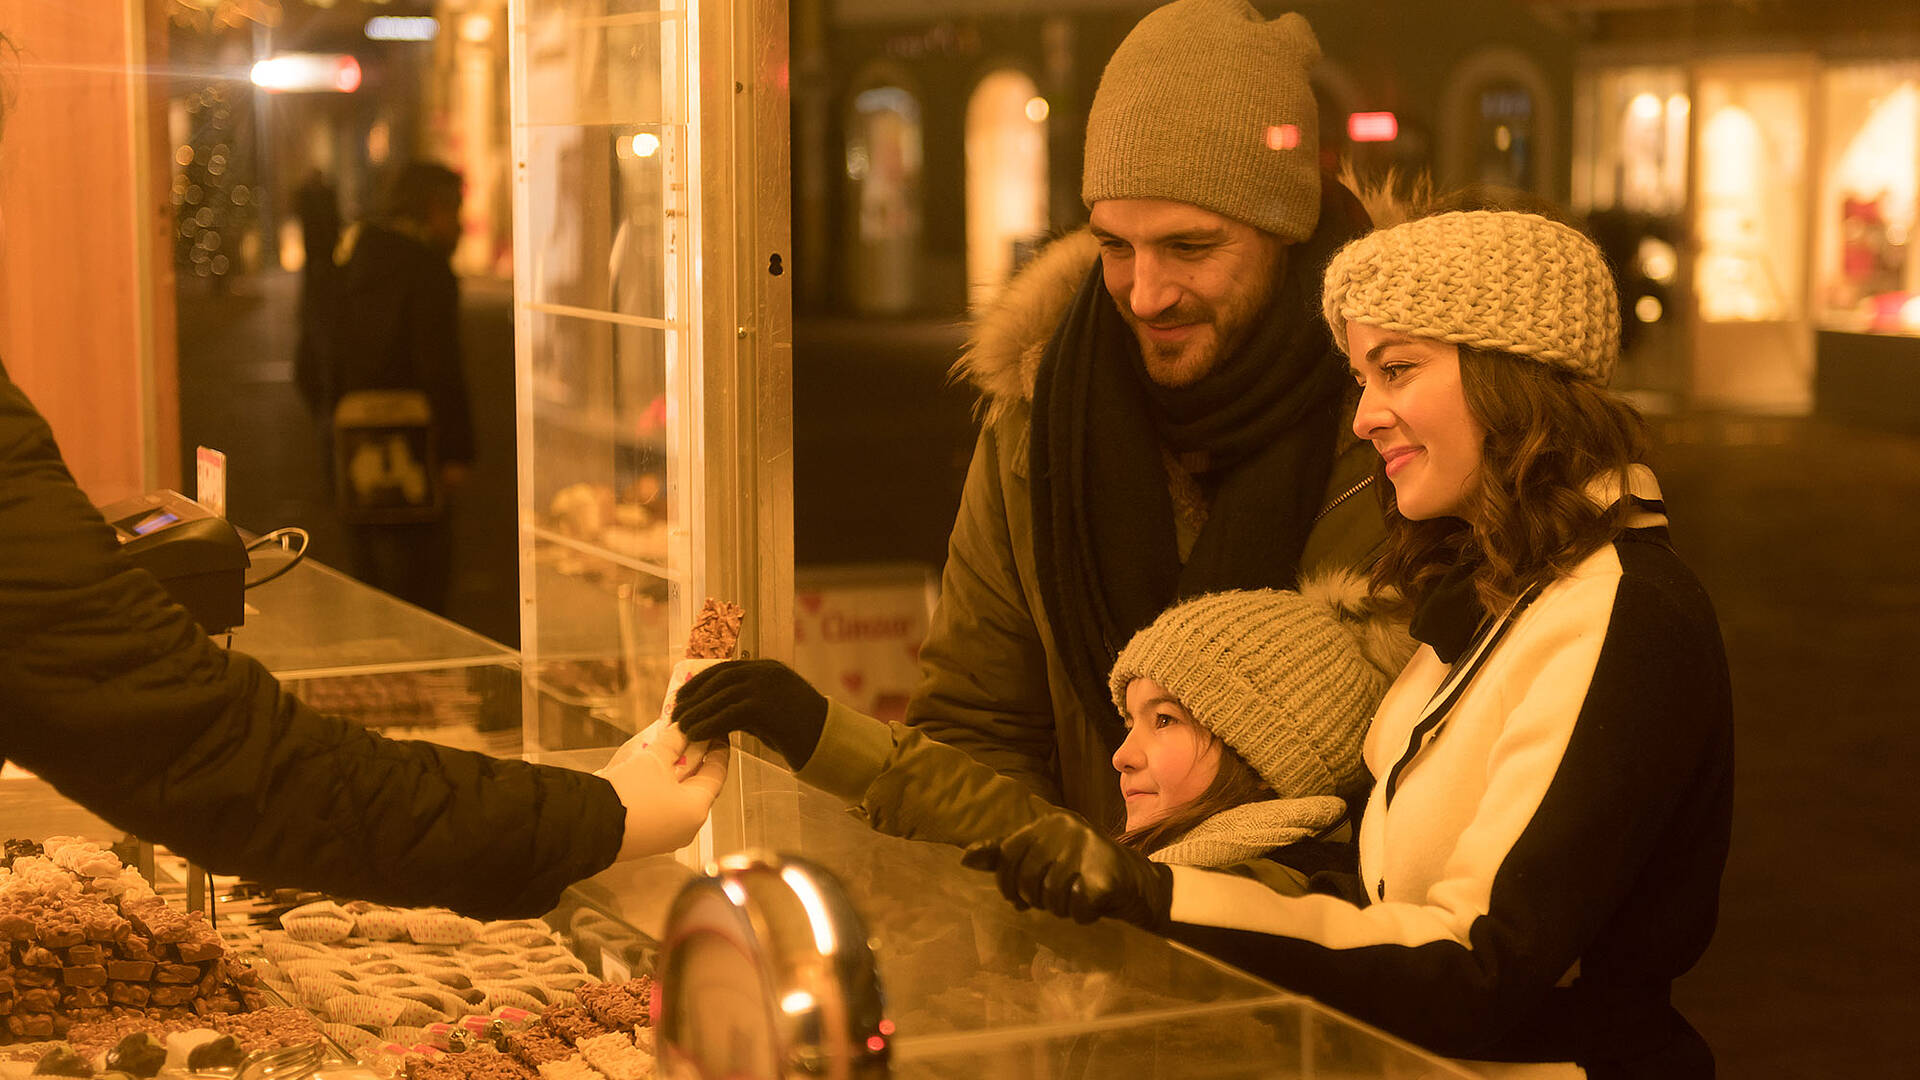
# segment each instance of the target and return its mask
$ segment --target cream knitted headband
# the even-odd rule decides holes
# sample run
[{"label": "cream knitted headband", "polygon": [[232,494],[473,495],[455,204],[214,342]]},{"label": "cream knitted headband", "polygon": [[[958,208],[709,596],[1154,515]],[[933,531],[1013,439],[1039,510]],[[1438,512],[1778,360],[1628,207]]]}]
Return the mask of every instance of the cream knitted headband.
[{"label": "cream knitted headband", "polygon": [[1536,214],[1506,211],[1468,211],[1437,214],[1373,232],[1343,247],[1326,268],[1322,309],[1340,349],[1346,350],[1346,324],[1351,321],[1436,340],[1527,357],[1604,385],[1618,360],[1620,332],[1617,295],[1612,274],[1596,245],[1577,230]]}]

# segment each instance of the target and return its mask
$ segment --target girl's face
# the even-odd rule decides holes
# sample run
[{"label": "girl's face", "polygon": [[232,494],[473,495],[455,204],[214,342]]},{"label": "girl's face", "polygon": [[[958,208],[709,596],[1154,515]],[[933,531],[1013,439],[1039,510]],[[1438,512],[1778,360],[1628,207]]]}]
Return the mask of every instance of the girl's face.
[{"label": "girl's face", "polygon": [[1347,323],[1350,371],[1363,390],[1352,428],[1358,437],[1371,441],[1383,459],[1385,473],[1395,489],[1398,511],[1410,521],[1465,516],[1465,508],[1477,485],[1485,432],[1469,411],[1461,381],[1459,348],[1455,345],[1412,336],[1356,322]]},{"label": "girl's face", "polygon": [[1219,743],[1200,727],[1187,710],[1157,681],[1143,677],[1134,679],[1127,688],[1128,734],[1111,759],[1120,776],[1126,811],[1125,828],[1130,831],[1158,822],[1203,793],[1216,777],[1220,763]]}]

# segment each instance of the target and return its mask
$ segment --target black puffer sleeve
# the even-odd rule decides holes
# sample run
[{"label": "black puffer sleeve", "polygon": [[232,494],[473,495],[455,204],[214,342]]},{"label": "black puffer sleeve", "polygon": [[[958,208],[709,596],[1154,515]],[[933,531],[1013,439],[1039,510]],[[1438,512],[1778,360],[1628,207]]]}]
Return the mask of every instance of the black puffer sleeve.
[{"label": "black puffer sleeve", "polygon": [[44,420],[0,370],[0,752],[114,824],[221,871],[393,904],[447,906],[477,917],[528,916],[550,910],[566,885],[610,865],[622,840],[625,812],[609,783],[588,774],[386,738],[339,719],[319,715],[289,696],[256,660],[216,647],[148,572],[127,565],[110,528],[75,484]]}]

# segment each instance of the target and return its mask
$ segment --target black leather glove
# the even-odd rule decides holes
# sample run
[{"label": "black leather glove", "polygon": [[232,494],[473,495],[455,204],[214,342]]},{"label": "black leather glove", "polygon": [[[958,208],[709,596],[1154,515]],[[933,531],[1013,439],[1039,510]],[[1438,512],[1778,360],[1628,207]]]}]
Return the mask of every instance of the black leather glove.
[{"label": "black leather glove", "polygon": [[1169,923],[1173,884],[1172,869],[1116,842],[1077,815],[1062,811],[1028,824],[1002,840],[972,845],[961,858],[965,866],[995,872],[1001,892],[1020,909],[1035,907],[1087,924],[1103,917],[1117,918],[1156,932],[1164,932]]},{"label": "black leather glove", "polygon": [[676,694],[672,718],[689,740],[724,739],[732,732],[744,731],[769,743],[795,770],[803,768],[818,744],[828,710],[828,701],[794,670],[774,660],[746,660],[720,664],[694,675]]}]

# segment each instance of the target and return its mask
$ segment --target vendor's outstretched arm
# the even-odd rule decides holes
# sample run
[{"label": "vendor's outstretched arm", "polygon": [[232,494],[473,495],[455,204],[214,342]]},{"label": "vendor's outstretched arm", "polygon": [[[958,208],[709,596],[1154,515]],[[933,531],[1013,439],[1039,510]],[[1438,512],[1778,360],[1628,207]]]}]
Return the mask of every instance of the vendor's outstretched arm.
[{"label": "vendor's outstretched arm", "polygon": [[111,530],[71,478],[47,425],[22,393],[0,371],[0,696],[0,757],[16,761],[118,827],[159,842],[215,870],[388,903],[447,906],[482,917],[534,915],[552,908],[564,886],[611,864],[621,843],[625,811],[608,782],[584,773],[391,739],[304,707],[255,660],[217,647],[150,574],[127,563]]}]

